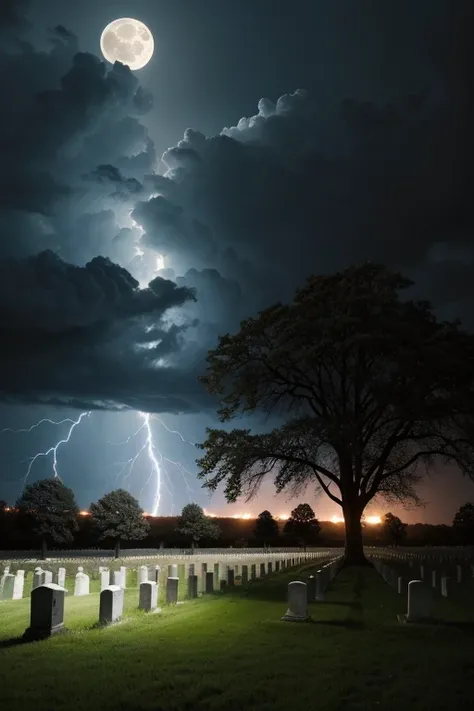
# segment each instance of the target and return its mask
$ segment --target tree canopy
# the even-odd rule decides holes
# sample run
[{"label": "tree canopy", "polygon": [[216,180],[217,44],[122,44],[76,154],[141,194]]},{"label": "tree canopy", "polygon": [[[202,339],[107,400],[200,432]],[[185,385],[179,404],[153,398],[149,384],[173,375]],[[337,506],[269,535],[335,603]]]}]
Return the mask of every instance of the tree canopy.
[{"label": "tree canopy", "polygon": [[65,486],[59,478],[50,478],[37,481],[25,487],[16,504],[20,514],[31,529],[34,535],[43,543],[67,544],[73,542],[74,534],[78,529],[78,509],[73,491]]},{"label": "tree canopy", "polygon": [[310,483],[343,508],[346,530],[346,561],[364,562],[360,519],[367,504],[378,494],[390,500],[417,500],[416,485],[422,475],[419,465],[431,466],[436,459],[456,463],[464,474],[474,475],[473,419],[474,337],[461,330],[458,322],[438,321],[429,302],[410,300],[405,293],[413,282],[382,266],[369,263],[331,275],[311,276],[288,305],[279,303],[242,322],[238,333],[221,336],[217,347],[208,353],[208,369],[202,380],[209,392],[218,397],[220,421],[260,411],[282,417],[283,425],[263,434],[253,434],[250,428],[233,430],[207,429],[207,440],[199,446],[206,452],[198,462],[206,486],[213,491],[224,481],[227,500],[231,502],[242,496],[253,497],[267,474],[272,473],[277,491],[301,492]]},{"label": "tree canopy", "polygon": [[390,545],[402,545],[406,540],[406,524],[403,523],[400,518],[390,513],[385,514],[382,525],[383,535],[386,543]]},{"label": "tree canopy", "polygon": [[219,537],[219,528],[217,524],[204,514],[203,510],[197,503],[191,503],[183,507],[182,513],[177,522],[177,529],[186,539],[190,540],[193,544],[197,544],[200,540],[207,539],[214,539]]},{"label": "tree canopy", "polygon": [[308,545],[317,541],[321,528],[319,522],[316,518],[313,510],[310,505],[306,503],[302,503],[292,510],[290,518],[286,522],[284,528],[284,533],[288,536],[296,541],[300,545]]},{"label": "tree canopy", "polygon": [[269,544],[273,542],[278,538],[279,532],[278,524],[269,511],[265,510],[258,515],[255,526],[255,536],[258,541],[263,544]]},{"label": "tree canopy", "polygon": [[136,498],[123,489],[118,489],[104,495],[98,502],[91,504],[90,511],[94,525],[100,532],[101,539],[113,539],[118,546],[121,541],[128,540],[137,541],[146,537],[150,528],[149,522],[143,516],[143,511]]},{"label": "tree canopy", "polygon": [[453,531],[459,542],[465,545],[474,545],[474,503],[468,502],[460,507],[453,520]]}]

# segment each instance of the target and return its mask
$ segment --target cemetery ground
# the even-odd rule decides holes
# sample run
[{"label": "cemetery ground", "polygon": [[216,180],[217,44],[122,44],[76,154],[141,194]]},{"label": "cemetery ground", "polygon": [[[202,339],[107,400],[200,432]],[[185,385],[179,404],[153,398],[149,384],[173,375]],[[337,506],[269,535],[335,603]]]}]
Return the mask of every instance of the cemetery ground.
[{"label": "cemetery ground", "polygon": [[436,624],[404,625],[397,623],[397,613],[406,612],[406,599],[386,584],[373,568],[349,568],[341,571],[328,590],[325,601],[310,603],[310,623],[281,622],[285,610],[287,582],[305,578],[316,569],[312,563],[221,594],[210,595],[172,607],[163,606],[159,614],[148,614],[137,611],[138,589],[126,589],[123,621],[107,628],[95,629],[99,605],[98,592],[85,597],[67,596],[65,622],[69,632],[44,641],[26,644],[15,642],[29,624],[29,599],[0,603],[0,696],[3,708],[46,710],[183,711],[233,709],[285,711],[289,708],[327,711],[361,709],[426,711],[470,708],[474,678],[474,582],[471,578],[460,587],[457,600],[436,599]]}]

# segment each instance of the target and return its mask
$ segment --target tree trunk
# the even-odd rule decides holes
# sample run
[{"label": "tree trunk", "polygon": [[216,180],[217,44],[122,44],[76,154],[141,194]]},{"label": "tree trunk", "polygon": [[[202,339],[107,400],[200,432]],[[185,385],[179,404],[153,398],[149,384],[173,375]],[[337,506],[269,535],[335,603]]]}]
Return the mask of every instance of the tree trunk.
[{"label": "tree trunk", "polygon": [[343,566],[353,565],[367,565],[369,564],[365,556],[363,547],[361,519],[362,513],[357,501],[349,504],[345,503],[343,507],[345,523],[345,549]]},{"label": "tree trunk", "polygon": [[120,557],[120,539],[118,539],[117,541],[116,539],[115,550],[115,559],[121,558]]},{"label": "tree trunk", "polygon": [[42,539],[41,544],[41,560],[46,560],[47,556],[47,543],[46,539]]}]

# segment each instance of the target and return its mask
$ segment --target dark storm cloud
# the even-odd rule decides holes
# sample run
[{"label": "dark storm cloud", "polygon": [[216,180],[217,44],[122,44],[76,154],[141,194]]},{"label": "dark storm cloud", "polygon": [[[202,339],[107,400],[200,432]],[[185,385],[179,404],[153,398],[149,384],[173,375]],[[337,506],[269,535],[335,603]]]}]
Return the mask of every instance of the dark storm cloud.
[{"label": "dark storm cloud", "polygon": [[[0,118],[0,146],[4,159],[0,205],[2,271],[2,322],[9,345],[0,367],[0,386],[4,399],[117,409],[125,407],[174,412],[197,410],[209,404],[195,378],[202,372],[205,354],[220,333],[237,328],[239,320],[276,300],[288,298],[309,272],[326,272],[368,259],[384,262],[417,277],[422,295],[431,297],[450,315],[467,313],[472,300],[472,215],[470,196],[464,186],[472,164],[472,94],[465,89],[471,80],[465,70],[471,45],[449,40],[456,24],[467,33],[459,6],[452,9],[450,30],[426,50],[439,77],[428,91],[425,86],[384,106],[357,99],[324,106],[302,89],[273,100],[262,98],[254,115],[210,138],[192,128],[161,157],[166,175],[156,175],[157,159],[153,142],[140,119],[152,106],[152,99],[127,68],[117,64],[109,70],[95,55],[79,53],[75,36],[62,26],[54,29],[49,52],[39,52],[25,42],[13,53],[0,51],[0,91],[5,109]],[[153,281],[157,255],[165,255],[166,277],[177,282]],[[198,301],[186,301],[183,288],[194,287]],[[151,286],[141,293],[135,280]]]}]

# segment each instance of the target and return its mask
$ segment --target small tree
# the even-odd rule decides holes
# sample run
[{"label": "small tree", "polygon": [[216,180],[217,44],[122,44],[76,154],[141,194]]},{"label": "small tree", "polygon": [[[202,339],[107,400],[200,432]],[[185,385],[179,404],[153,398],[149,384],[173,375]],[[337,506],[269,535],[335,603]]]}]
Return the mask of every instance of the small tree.
[{"label": "small tree", "polygon": [[254,531],[255,531],[255,536],[259,542],[265,545],[272,543],[278,538],[279,532],[278,524],[269,511],[265,510],[258,515]]},{"label": "small tree", "polygon": [[74,534],[78,529],[78,509],[73,491],[65,486],[59,478],[51,478],[38,481],[26,486],[16,505],[26,525],[40,541],[42,559],[45,559],[48,544],[56,543],[61,544],[71,543],[74,539]]},{"label": "small tree", "polygon": [[136,498],[122,488],[106,494],[96,503],[91,504],[90,510],[95,527],[99,530],[101,539],[112,539],[115,543],[115,555],[117,559],[120,554],[120,545],[122,541],[137,541],[146,537],[150,529],[150,524],[144,517],[143,512]]},{"label": "small tree", "polygon": [[389,512],[384,517],[382,527],[383,536],[386,543],[390,545],[402,545],[406,539],[406,530],[407,526],[401,520],[401,519]]},{"label": "small tree", "polygon": [[291,513],[290,517],[285,524],[284,529],[285,534],[296,541],[298,545],[306,546],[311,543],[315,543],[318,538],[321,528],[319,522],[315,517],[314,512],[309,504],[304,503],[298,505]]},{"label": "small tree", "polygon": [[196,503],[191,503],[183,507],[182,513],[177,522],[177,531],[190,541],[193,547],[198,544],[201,539],[214,539],[219,537],[220,533],[218,525],[208,517],[204,513],[203,509]]},{"label": "small tree", "polygon": [[283,425],[266,433],[255,433],[250,429],[207,429],[207,440],[199,446],[206,452],[198,462],[206,486],[213,491],[224,482],[226,499],[232,503],[242,496],[254,497],[266,475],[272,475],[278,492],[288,490],[296,496],[308,485],[321,490],[342,509],[345,522],[345,564],[366,564],[363,546],[361,521],[364,510],[377,494],[389,500],[417,501],[416,486],[422,476],[418,465],[432,466],[437,461],[455,463],[463,473],[474,478],[474,335],[461,330],[457,322],[438,321],[429,302],[410,300],[401,293],[412,286],[412,282],[380,265],[368,263],[331,275],[311,276],[289,304],[277,304],[242,322],[238,333],[221,336],[217,347],[208,354],[208,372],[202,379],[209,392],[219,398],[219,415],[223,423],[243,414],[262,412],[285,418]]},{"label": "small tree", "polygon": [[460,507],[453,520],[453,532],[461,544],[466,545],[474,545],[474,503],[467,503]]}]

